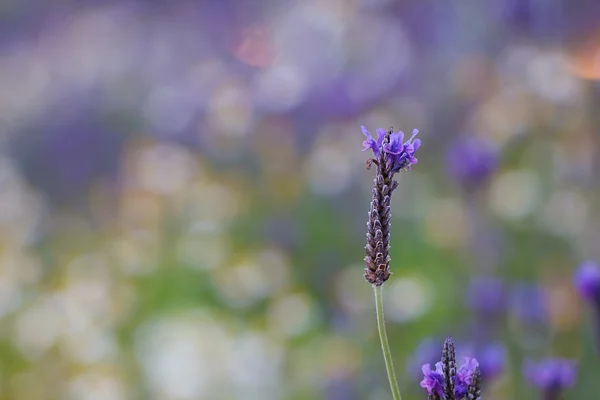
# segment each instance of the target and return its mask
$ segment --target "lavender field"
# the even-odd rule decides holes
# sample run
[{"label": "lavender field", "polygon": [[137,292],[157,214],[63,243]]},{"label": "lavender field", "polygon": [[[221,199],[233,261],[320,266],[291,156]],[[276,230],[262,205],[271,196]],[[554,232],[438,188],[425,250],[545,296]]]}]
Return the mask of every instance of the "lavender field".
[{"label": "lavender field", "polygon": [[[378,333],[372,284],[382,285],[387,334],[402,400],[521,400],[600,400],[600,2],[591,0],[121,0],[0,0],[0,400],[392,400]],[[444,369],[436,369],[447,336],[453,338],[457,361],[454,394],[448,392]],[[480,378],[481,395],[467,394],[469,379]]]}]

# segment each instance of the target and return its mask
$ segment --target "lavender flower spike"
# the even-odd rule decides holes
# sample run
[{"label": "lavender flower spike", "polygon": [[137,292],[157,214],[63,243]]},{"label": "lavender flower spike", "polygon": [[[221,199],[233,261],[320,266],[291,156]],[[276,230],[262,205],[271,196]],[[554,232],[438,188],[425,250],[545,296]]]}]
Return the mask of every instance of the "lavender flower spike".
[{"label": "lavender flower spike", "polygon": [[456,355],[454,341],[449,337],[445,340],[442,352],[442,356],[441,360],[443,368],[445,382],[444,389],[446,399],[454,399],[454,394],[456,379]]},{"label": "lavender flower spike", "polygon": [[441,361],[435,364],[435,370],[431,369],[430,364],[426,364],[421,368],[425,378],[421,382],[421,386],[427,390],[430,399],[435,400],[476,400],[480,398],[481,388],[481,374],[477,360],[469,357],[464,357],[464,362],[458,369],[456,368],[454,344],[451,338],[447,338],[444,344]]},{"label": "lavender flower spike", "polygon": [[375,157],[367,160],[366,164],[368,170],[374,163],[377,167],[377,173],[373,183],[372,196],[367,227],[367,238],[365,264],[365,277],[367,281],[376,286],[381,286],[390,277],[389,265],[390,259],[389,255],[390,223],[391,218],[390,203],[392,193],[398,184],[393,178],[394,174],[401,169],[410,169],[411,165],[418,162],[414,155],[421,144],[420,140],[413,140],[418,131],[414,130],[412,138],[402,144],[404,134],[401,132],[395,133],[391,127],[386,133],[381,129],[377,130],[377,141],[373,138],[366,128],[361,128],[367,139],[363,143],[363,151],[371,149]]},{"label": "lavender flower spike", "polygon": [[549,358],[543,360],[537,364],[531,361],[526,362],[524,369],[524,374],[531,384],[541,390],[543,400],[558,400],[562,391],[574,385],[576,378],[576,367],[573,361],[557,358]]}]

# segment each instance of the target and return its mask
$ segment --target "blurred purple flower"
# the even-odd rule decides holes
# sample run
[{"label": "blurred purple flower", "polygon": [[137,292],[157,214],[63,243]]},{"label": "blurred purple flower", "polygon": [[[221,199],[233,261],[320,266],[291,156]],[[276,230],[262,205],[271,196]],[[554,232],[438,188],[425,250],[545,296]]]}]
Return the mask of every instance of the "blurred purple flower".
[{"label": "blurred purple flower", "polygon": [[470,138],[462,138],[449,148],[446,159],[447,165],[447,170],[451,177],[461,186],[467,188],[473,188],[484,183],[490,177],[497,167],[498,161],[498,152],[491,143],[482,139],[468,137]]},{"label": "blurred purple flower", "polygon": [[477,353],[477,358],[479,362],[481,373],[484,381],[488,382],[494,379],[503,371],[506,364],[507,355],[506,348],[500,343],[490,343],[481,348]]},{"label": "blurred purple flower", "polygon": [[587,260],[580,264],[574,275],[574,283],[581,296],[586,300],[595,302],[600,300],[600,268],[595,261]]},{"label": "blurred purple flower", "polygon": [[61,206],[79,204],[99,180],[112,183],[116,182],[119,169],[119,160],[124,143],[132,133],[120,124],[119,115],[103,112],[98,102],[98,97],[90,95],[91,99],[74,96],[59,100],[48,106],[46,111],[28,121],[22,135],[17,135],[11,143],[11,152],[15,157],[24,175],[32,186],[44,193],[50,204]]},{"label": "blurred purple flower", "polygon": [[467,394],[468,388],[471,382],[471,378],[476,369],[479,365],[478,360],[474,358],[464,357],[464,363],[457,369],[454,385],[454,395],[456,399],[461,399]]},{"label": "blurred purple flower", "polygon": [[470,281],[466,291],[466,300],[467,306],[476,311],[486,312],[490,312],[502,310],[506,304],[506,296],[504,284],[500,279],[484,276],[473,277]]},{"label": "blurred purple flower", "polygon": [[600,267],[595,261],[587,260],[580,264],[574,274],[573,280],[575,286],[583,299],[591,303],[593,307],[594,313],[593,318],[594,322],[595,345],[596,354],[600,355]]},{"label": "blurred purple flower", "polygon": [[570,360],[557,358],[548,358],[536,363],[530,360],[525,363],[523,371],[526,378],[531,384],[543,391],[547,391],[556,392],[574,385],[576,378],[576,366],[574,362]]},{"label": "blurred purple flower", "polygon": [[356,393],[356,377],[348,374],[342,375],[335,375],[328,379],[325,385],[324,391],[326,400],[348,400],[357,398]]},{"label": "blurred purple flower", "polygon": [[422,143],[420,139],[413,140],[419,131],[414,129],[411,137],[404,143],[404,133],[401,131],[391,133],[388,143],[383,143],[386,133],[383,129],[379,128],[376,131],[378,135],[376,141],[364,126],[360,126],[367,139],[363,143],[363,151],[371,149],[377,159],[382,150],[387,154],[388,167],[393,174],[405,168],[410,170],[412,165],[417,163],[418,160],[413,156]]},{"label": "blurred purple flower", "polygon": [[426,389],[430,395],[444,396],[444,380],[443,367],[441,362],[437,362],[435,365],[435,370],[432,370],[430,364],[423,365],[422,370],[424,377],[420,384],[421,387]]},{"label": "blurred purple flower", "polygon": [[512,315],[523,323],[544,323],[547,319],[547,306],[545,296],[541,287],[533,284],[520,283],[515,285],[512,289],[510,295],[510,306]]}]

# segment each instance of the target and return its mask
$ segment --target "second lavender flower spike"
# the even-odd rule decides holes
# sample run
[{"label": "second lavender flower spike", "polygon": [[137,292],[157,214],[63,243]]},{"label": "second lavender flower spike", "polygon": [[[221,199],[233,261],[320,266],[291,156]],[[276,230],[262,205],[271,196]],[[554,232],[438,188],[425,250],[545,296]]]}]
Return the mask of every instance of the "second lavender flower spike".
[{"label": "second lavender flower spike", "polygon": [[422,369],[424,376],[420,386],[427,390],[429,400],[476,400],[481,399],[481,374],[478,361],[475,358],[465,357],[462,365],[457,369],[454,343],[451,338],[447,338],[444,344],[441,361],[435,364],[435,369],[431,368],[430,364],[425,364]]},{"label": "second lavender flower spike", "polygon": [[412,136],[404,142],[404,132],[394,132],[392,127],[387,132],[382,129],[377,129],[377,139],[373,138],[370,132],[364,126],[361,127],[366,139],[363,143],[363,151],[372,149],[374,157],[367,160],[366,164],[369,170],[373,164],[377,166],[377,173],[373,183],[372,195],[367,226],[367,238],[365,264],[365,277],[368,282],[376,286],[381,286],[390,277],[389,265],[390,259],[389,254],[390,222],[391,218],[390,207],[391,195],[398,185],[397,181],[393,179],[395,173],[403,169],[410,170],[412,165],[418,163],[415,154],[422,142],[414,137],[418,134],[418,130],[414,130]]}]

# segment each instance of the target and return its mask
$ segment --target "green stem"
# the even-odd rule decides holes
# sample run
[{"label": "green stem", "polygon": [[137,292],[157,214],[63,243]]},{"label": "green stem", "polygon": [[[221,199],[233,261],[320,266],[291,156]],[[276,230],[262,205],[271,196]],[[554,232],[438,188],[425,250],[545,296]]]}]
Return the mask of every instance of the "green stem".
[{"label": "green stem", "polygon": [[394,400],[401,400],[400,392],[394,369],[391,352],[388,341],[385,325],[383,309],[383,297],[382,295],[383,285],[379,286],[373,285],[376,307],[377,323],[381,345],[391,390]]}]

